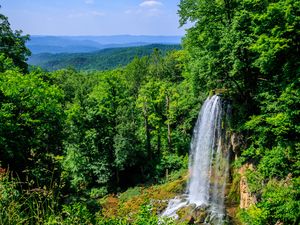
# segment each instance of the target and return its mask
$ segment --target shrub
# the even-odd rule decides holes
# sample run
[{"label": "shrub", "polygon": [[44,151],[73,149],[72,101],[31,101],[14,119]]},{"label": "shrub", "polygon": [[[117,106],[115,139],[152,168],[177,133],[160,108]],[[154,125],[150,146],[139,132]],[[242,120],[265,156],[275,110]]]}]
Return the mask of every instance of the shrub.
[{"label": "shrub", "polygon": [[92,215],[89,211],[86,206],[80,203],[73,203],[75,204],[67,205],[63,205],[63,208],[62,213],[65,218],[63,222],[63,224],[67,225],[80,224],[91,224],[93,216]]},{"label": "shrub", "polygon": [[127,189],[127,191],[123,193],[120,194],[119,199],[122,203],[123,202],[127,201],[136,196],[141,194],[142,187],[141,189],[141,187],[133,187],[135,188],[131,188]]}]

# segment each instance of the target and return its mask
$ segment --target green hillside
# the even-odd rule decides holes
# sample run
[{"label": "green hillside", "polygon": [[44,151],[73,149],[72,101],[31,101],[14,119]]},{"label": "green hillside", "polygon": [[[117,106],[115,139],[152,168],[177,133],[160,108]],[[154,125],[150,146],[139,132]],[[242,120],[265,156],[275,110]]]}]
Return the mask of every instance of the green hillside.
[{"label": "green hillside", "polygon": [[167,51],[177,50],[181,49],[181,45],[172,45],[154,44],[149,45],[137,47],[113,48],[105,49],[100,51],[89,53],[67,53],[53,54],[45,53],[32,55],[29,59],[28,62],[30,65],[39,66],[48,71],[52,71],[68,67],[76,68],[74,69],[78,70],[107,70],[115,68],[119,66],[125,66],[130,62],[136,57],[148,56],[152,53],[154,49],[159,49],[164,56]]},{"label": "green hillside", "polygon": [[[229,1],[181,0],[179,6],[180,25],[192,25],[186,32],[181,51],[179,45],[154,45],[131,48],[109,49],[93,53],[45,55],[33,56],[29,62],[51,71],[35,68],[29,69],[26,60],[30,53],[25,44],[29,37],[11,29],[7,18],[0,13],[0,225],[32,224],[55,225],[184,225],[300,225],[300,10],[300,0],[257,1],[253,0]],[[185,192],[187,183],[194,177],[201,178],[210,189],[207,193],[195,187],[198,193],[205,193],[204,204],[190,201],[190,193]],[[177,209],[178,219],[168,218],[164,220],[160,217],[169,203],[178,202],[181,207],[183,199],[188,197],[188,205]],[[196,123],[197,117],[204,114],[222,116],[222,121],[208,118]],[[221,102],[208,105],[205,99],[213,95],[219,95]],[[195,176],[195,169],[189,165],[191,160],[196,159],[201,176]],[[225,175],[215,170],[205,172],[206,168],[226,166]],[[195,124],[203,129],[200,134],[209,138],[199,139],[200,130],[194,128]],[[199,148],[201,154],[194,154],[190,146]],[[213,210],[218,211],[221,221],[215,219]],[[212,109],[220,103],[225,111]],[[218,130],[211,130],[210,126],[217,126]],[[224,193],[210,195],[218,190]],[[213,197],[222,201],[212,202]],[[220,156],[215,158],[215,149]],[[201,166],[203,161],[209,163]],[[197,144],[191,143],[195,139]]]}]

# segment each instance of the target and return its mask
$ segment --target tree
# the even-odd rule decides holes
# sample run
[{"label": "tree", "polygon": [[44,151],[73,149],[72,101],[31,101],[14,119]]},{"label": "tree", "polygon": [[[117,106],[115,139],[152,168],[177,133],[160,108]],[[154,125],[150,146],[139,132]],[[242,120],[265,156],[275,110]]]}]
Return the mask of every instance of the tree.
[{"label": "tree", "polygon": [[[260,1],[245,0],[239,1],[233,1],[181,0],[180,7],[181,25],[189,21],[194,23],[188,31],[183,44],[190,54],[190,60],[187,67],[191,72],[189,79],[197,93],[220,89],[224,96],[231,97],[233,105],[232,128],[239,132],[243,132],[246,138],[247,148],[242,152],[243,162],[251,162],[255,168],[255,172],[262,181],[256,180],[252,183],[256,188],[258,204],[246,211],[248,218],[243,221],[250,224],[269,224],[280,223],[295,224],[299,223],[299,210],[289,212],[283,208],[300,208],[295,205],[297,201],[299,177],[299,127],[295,124],[299,124],[299,76],[300,66],[299,61],[300,39],[298,30],[300,26],[300,1],[292,0]],[[284,186],[293,193],[288,199]],[[260,184],[267,184],[266,187]]]},{"label": "tree", "polygon": [[[61,104],[62,98],[62,93],[55,85],[51,85],[43,79],[48,76],[46,74],[33,72],[25,76],[17,70],[8,70],[0,75],[0,155],[2,163],[5,167],[9,167],[13,171],[18,173],[22,177],[29,176],[37,186],[50,182],[52,173],[57,172],[57,164],[55,157],[61,155],[62,139],[62,128],[64,117]],[[35,183],[39,180],[39,184]]]},{"label": "tree", "polygon": [[21,31],[13,31],[10,27],[10,23],[8,22],[8,18],[2,14],[0,14],[0,54],[3,54],[5,58],[9,58],[13,60],[14,65],[20,68],[22,72],[27,72],[28,70],[28,66],[26,62],[27,58],[31,54],[29,50],[25,45],[25,42],[29,40],[29,36],[27,35],[23,36]]}]

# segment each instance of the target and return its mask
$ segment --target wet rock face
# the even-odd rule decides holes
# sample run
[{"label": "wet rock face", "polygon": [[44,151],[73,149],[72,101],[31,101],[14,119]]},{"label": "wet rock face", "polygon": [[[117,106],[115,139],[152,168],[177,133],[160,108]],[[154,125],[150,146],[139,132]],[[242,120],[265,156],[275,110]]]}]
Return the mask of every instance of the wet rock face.
[{"label": "wet rock face", "polygon": [[240,153],[240,149],[244,146],[243,137],[241,134],[236,133],[232,133],[230,137],[230,142],[232,149],[233,154],[234,152],[235,158],[236,160],[237,158],[237,157]]},{"label": "wet rock face", "polygon": [[[251,164],[245,164],[237,171],[240,175],[240,181],[239,185],[240,193],[240,208],[245,209],[249,208],[251,205],[256,204],[257,201],[256,196],[251,193],[248,184],[246,176],[245,177],[246,170],[253,170],[253,165]],[[242,149],[245,145],[244,140],[243,142],[244,137],[240,134],[236,133],[232,133],[230,137],[230,142],[232,150],[235,156],[235,161],[240,153],[240,149]]]},{"label": "wet rock face", "polygon": [[245,209],[249,208],[252,205],[257,203],[257,201],[256,196],[251,193],[248,186],[247,179],[245,175],[245,171],[248,169],[253,169],[253,165],[251,164],[247,164],[240,168],[239,172],[241,176],[240,183],[240,208]]},{"label": "wet rock face", "polygon": [[244,175],[242,178],[241,176],[240,187],[240,208],[245,209],[250,208],[248,207],[256,203],[256,199],[254,195],[253,197],[249,190],[246,177]]}]

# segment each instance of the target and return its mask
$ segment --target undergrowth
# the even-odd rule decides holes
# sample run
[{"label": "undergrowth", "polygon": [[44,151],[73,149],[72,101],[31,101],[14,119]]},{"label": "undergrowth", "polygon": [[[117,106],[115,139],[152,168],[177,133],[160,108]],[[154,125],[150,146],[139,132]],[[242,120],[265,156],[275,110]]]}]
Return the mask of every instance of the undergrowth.
[{"label": "undergrowth", "polygon": [[163,224],[170,225],[175,224],[175,221],[168,219],[160,219],[158,215],[167,205],[167,200],[184,191],[187,177],[185,169],[170,175],[165,179],[166,183],[144,187],[136,187],[130,188],[126,191],[117,195],[109,195],[97,200],[98,207],[102,210],[96,211],[90,207],[86,200],[81,199],[77,199],[77,201],[65,202],[61,204],[62,200],[53,188],[38,188],[31,190],[26,190],[22,188],[22,184],[12,177],[8,172],[0,174],[0,224],[6,225],[25,224],[38,224],[53,225],[57,224],[64,225],[82,224],[109,225],[150,225]]}]

